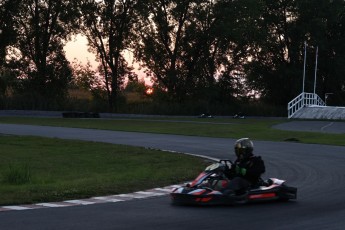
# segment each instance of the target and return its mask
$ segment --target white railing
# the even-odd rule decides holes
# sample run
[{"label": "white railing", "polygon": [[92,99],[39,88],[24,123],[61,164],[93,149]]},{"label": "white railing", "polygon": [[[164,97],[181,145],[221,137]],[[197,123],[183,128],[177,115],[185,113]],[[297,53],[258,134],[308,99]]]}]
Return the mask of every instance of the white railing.
[{"label": "white railing", "polygon": [[326,105],[322,99],[316,94],[312,93],[302,93],[288,103],[288,118],[290,118],[298,111],[304,107],[309,106],[324,106]]}]

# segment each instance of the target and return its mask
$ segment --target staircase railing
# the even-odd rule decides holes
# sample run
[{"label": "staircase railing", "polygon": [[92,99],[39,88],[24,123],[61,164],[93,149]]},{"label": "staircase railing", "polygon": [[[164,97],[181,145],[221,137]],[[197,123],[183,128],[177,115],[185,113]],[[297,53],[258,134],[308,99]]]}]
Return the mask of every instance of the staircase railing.
[{"label": "staircase railing", "polygon": [[325,102],[316,94],[312,93],[302,93],[288,103],[288,118],[290,118],[297,112],[304,107],[309,106],[326,106]]}]

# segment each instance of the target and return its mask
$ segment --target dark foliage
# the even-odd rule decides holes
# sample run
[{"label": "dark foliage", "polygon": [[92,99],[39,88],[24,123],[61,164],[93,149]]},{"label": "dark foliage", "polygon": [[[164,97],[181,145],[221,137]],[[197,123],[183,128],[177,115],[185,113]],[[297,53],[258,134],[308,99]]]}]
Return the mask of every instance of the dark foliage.
[{"label": "dark foliage", "polygon": [[[343,67],[345,63],[345,3],[341,0],[326,1],[322,0],[301,1],[293,0],[215,0],[168,0],[164,1],[116,0],[78,0],[74,1],[60,0],[3,0],[0,5],[0,96],[4,102],[9,96],[14,100],[24,99],[31,101],[26,107],[35,109],[71,107],[73,103],[66,101],[67,89],[76,85],[71,81],[74,73],[65,57],[63,47],[72,34],[81,33],[88,38],[90,50],[97,55],[100,65],[97,75],[102,77],[103,83],[98,85],[96,94],[95,86],[89,85],[97,102],[92,106],[98,110],[117,111],[132,111],[131,105],[123,99],[122,91],[125,87],[125,79],[135,76],[132,68],[125,55],[128,49],[132,52],[135,59],[152,79],[154,92],[145,108],[151,108],[151,112],[182,113],[217,113],[222,114],[248,103],[254,106],[258,100],[281,108],[302,91],[302,79],[305,41],[307,45],[306,82],[304,91],[313,92],[316,54],[318,48],[318,61],[316,83],[316,93],[322,97],[329,93],[328,103],[334,105],[345,105],[345,71]],[[94,82],[94,73],[90,81],[80,76],[83,82]],[[108,102],[108,108],[104,108],[104,101]],[[11,106],[5,103],[1,106]]]}]

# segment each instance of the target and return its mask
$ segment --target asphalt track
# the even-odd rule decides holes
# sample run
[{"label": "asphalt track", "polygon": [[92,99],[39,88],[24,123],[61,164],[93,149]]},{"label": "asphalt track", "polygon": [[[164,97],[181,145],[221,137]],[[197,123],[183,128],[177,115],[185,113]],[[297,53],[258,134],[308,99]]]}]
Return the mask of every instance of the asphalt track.
[{"label": "asphalt track", "polygon": [[345,134],[345,122],[335,121],[298,121],[294,120],[296,121],[285,122],[287,123],[281,123],[277,125],[273,126],[273,128],[277,129],[295,131],[315,132],[324,133],[326,133]]},{"label": "asphalt track", "polygon": [[[40,209],[21,211],[0,212],[0,229],[36,229],[145,229],[243,229],[308,229],[318,230],[331,229],[345,229],[345,196],[344,192],[345,170],[345,147],[321,145],[278,142],[255,141],[255,152],[263,157],[266,163],[267,171],[263,178],[275,177],[287,180],[289,185],[298,187],[298,201],[228,206],[204,207],[187,207],[171,205],[168,196],[159,197],[115,203],[95,204],[95,205]],[[208,138],[150,134],[67,128],[0,124],[0,133],[5,134],[42,136],[69,139],[75,139],[141,146],[199,154],[217,158],[229,158],[229,154],[232,150],[233,140],[220,138]],[[235,158],[231,154],[230,158]]]}]

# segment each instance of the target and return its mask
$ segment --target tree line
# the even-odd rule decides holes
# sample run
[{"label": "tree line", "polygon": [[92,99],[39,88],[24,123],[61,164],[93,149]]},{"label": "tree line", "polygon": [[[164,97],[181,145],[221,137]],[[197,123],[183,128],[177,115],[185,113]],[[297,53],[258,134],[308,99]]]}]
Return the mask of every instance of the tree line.
[{"label": "tree line", "polygon": [[[155,94],[163,100],[179,103],[194,101],[204,101],[209,104],[218,103],[222,104],[241,101],[260,100],[273,105],[284,106],[302,91],[302,79],[304,60],[304,44],[307,44],[306,80],[305,91],[313,92],[316,47],[318,47],[317,93],[321,96],[332,92],[331,103],[345,105],[345,27],[345,2],[341,0],[72,0],[3,0],[0,4],[0,98],[15,97],[29,99],[32,108],[49,108],[50,104],[66,103],[67,90],[78,82],[82,82],[83,87],[95,90],[107,100],[109,111],[118,112],[119,98],[125,86],[125,80],[138,81],[132,66],[126,59],[125,52],[131,52],[134,58],[152,79]],[[90,51],[96,55],[99,66],[96,70],[91,70],[90,66],[82,67],[69,63],[63,49],[74,34],[81,34],[87,37]]]}]

